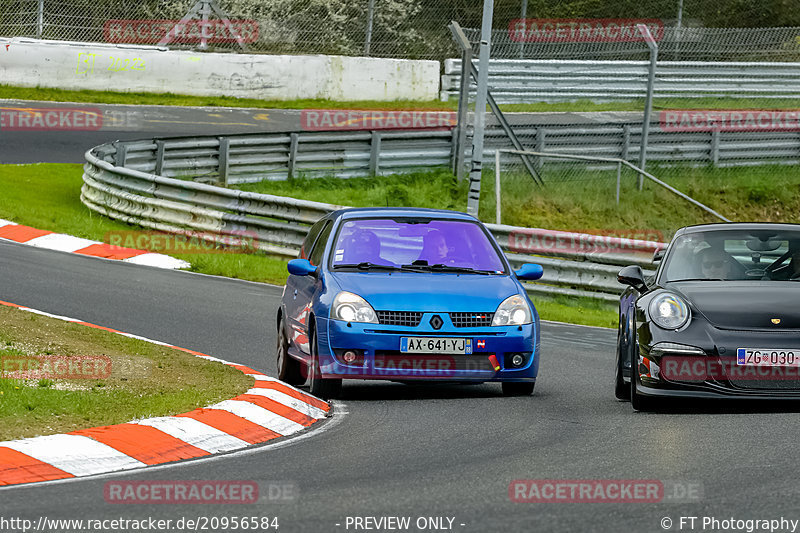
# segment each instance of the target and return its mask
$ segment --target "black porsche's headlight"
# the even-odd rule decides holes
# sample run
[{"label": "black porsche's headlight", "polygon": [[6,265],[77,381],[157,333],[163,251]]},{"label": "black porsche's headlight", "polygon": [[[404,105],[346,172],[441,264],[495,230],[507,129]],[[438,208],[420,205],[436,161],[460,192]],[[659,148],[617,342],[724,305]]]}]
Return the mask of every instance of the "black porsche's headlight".
[{"label": "black porsche's headlight", "polygon": [[658,295],[652,299],[649,305],[649,315],[653,322],[658,326],[664,329],[679,329],[689,322],[690,316],[689,308],[683,300],[678,296],[672,293],[665,292]]}]

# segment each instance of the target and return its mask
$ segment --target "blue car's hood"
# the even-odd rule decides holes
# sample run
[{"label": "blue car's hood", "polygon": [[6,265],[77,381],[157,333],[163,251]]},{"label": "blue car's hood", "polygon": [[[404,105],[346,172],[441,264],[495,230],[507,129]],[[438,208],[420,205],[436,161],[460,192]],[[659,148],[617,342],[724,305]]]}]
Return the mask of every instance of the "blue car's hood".
[{"label": "blue car's hood", "polygon": [[408,311],[432,311],[494,312],[503,299],[520,292],[516,283],[509,275],[468,275],[370,272],[339,272],[330,274],[341,289],[352,292],[366,299],[375,310]]}]

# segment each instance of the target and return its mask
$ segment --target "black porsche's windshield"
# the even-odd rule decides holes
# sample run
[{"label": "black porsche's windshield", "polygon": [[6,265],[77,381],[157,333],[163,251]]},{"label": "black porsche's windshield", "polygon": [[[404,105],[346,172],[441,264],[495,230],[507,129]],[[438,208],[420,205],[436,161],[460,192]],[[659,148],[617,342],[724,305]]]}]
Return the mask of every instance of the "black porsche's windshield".
[{"label": "black porsche's windshield", "polygon": [[717,230],[713,231],[689,233],[677,238],[671,246],[661,274],[660,282],[693,281],[767,280],[774,281],[800,281],[800,230]]}]

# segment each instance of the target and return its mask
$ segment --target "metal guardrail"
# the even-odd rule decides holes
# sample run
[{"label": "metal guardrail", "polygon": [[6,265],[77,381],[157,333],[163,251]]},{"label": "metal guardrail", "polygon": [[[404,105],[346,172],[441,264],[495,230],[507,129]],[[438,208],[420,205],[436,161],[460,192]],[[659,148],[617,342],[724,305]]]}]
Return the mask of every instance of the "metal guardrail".
[{"label": "metal guardrail", "polygon": [[[169,143],[165,140],[106,143],[86,152],[81,200],[90,209],[115,219],[160,231],[173,232],[200,231],[207,238],[223,241],[244,235],[252,238],[257,249],[283,257],[295,257],[310,225],[321,216],[342,206],[235,190],[189,180],[161,176],[141,169],[165,169],[168,158],[163,155]],[[611,301],[617,300],[621,288],[615,280],[620,264],[639,264],[647,268],[652,266],[652,253],[661,243],[608,238],[607,243],[614,243],[626,252],[587,250],[579,246],[571,248],[536,249],[533,256],[525,240],[533,231],[557,239],[569,235],[578,243],[597,237],[553,231],[497,225],[488,225],[514,266],[527,262],[538,262],[546,268],[541,282],[526,284],[531,293],[590,297]],[[169,150],[188,156],[220,145],[219,138],[195,138],[178,140],[179,146],[169,145]],[[238,136],[239,146],[257,146],[263,136]],[[204,171],[213,168],[206,157],[199,157],[195,168]],[[264,165],[253,151],[250,163],[255,166]]]},{"label": "metal guardrail", "polygon": [[382,131],[249,134],[214,137],[186,137],[114,143],[114,150],[105,150],[103,157],[118,166],[168,177],[206,178],[226,184],[236,184],[269,180],[280,180],[301,176],[313,177],[330,175],[333,171],[338,177],[348,177],[398,173],[429,168],[433,166],[449,167],[453,154],[452,130],[440,131],[410,131],[390,132]]},{"label": "metal guardrail", "polygon": [[[565,101],[585,99],[606,100],[628,100],[645,97],[649,61],[528,60],[494,59],[489,62],[489,89],[500,104],[544,101]],[[656,71],[655,97],[676,98],[722,97],[771,99],[800,97],[800,63],[663,61],[659,61]],[[461,68],[461,59],[449,59],[444,62],[441,95],[442,101],[459,95]]]}]

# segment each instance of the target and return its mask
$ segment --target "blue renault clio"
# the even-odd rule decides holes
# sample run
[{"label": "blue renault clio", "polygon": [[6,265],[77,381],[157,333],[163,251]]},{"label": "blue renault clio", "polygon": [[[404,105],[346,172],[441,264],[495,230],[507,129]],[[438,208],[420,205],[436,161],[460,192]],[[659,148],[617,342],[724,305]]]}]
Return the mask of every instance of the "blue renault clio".
[{"label": "blue renault clio", "polygon": [[288,262],[288,278],[277,317],[277,365],[280,379],[297,386],[309,381],[311,393],[328,399],[338,396],[344,379],[373,379],[403,381],[501,382],[504,395],[528,395],[533,392],[539,364],[539,317],[519,280],[536,280],[542,276],[542,266],[527,263],[514,272],[492,235],[476,218],[460,212],[412,208],[352,208],[332,212],[313,224],[302,245],[299,258]]}]

